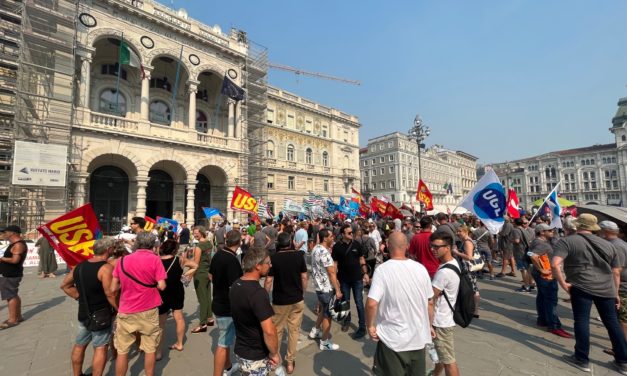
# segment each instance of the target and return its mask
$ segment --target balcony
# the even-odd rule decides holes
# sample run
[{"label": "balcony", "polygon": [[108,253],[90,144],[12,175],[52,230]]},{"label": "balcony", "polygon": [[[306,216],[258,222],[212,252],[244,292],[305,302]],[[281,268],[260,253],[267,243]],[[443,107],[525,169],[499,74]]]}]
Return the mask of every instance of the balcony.
[{"label": "balcony", "polygon": [[355,169],[343,169],[342,171],[343,177],[356,179],[358,177]]},{"label": "balcony", "polygon": [[144,122],[130,119],[123,117],[114,115],[95,112],[91,112],[89,118],[89,124],[82,124],[81,127],[90,128],[110,132],[120,133],[129,136],[159,140],[164,140],[170,142],[194,146],[218,148],[222,150],[235,151],[240,151],[240,141],[235,139],[218,136],[200,132],[186,128],[175,128],[170,126]]}]

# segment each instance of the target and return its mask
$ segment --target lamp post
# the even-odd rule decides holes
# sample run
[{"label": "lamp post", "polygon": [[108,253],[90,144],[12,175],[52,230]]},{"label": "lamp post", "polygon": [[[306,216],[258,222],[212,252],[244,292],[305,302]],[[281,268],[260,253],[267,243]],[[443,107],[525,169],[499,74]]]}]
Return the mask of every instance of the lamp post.
[{"label": "lamp post", "polygon": [[[430,128],[424,124],[419,114],[418,116],[417,114],[414,120],[413,127],[409,131],[409,137],[416,141],[418,149],[418,171],[419,179],[423,178],[422,177],[421,168],[421,149],[424,145],[423,142],[430,134]],[[420,202],[420,212],[423,213],[423,204],[424,203]]]}]

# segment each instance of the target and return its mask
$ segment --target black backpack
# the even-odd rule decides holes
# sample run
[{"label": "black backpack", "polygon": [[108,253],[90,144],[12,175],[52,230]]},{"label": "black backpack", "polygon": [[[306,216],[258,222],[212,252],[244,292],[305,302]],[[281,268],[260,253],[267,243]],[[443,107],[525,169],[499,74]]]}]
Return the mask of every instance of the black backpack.
[{"label": "black backpack", "polygon": [[469,326],[473,318],[475,308],[474,293],[472,282],[469,275],[469,272],[465,269],[461,271],[458,268],[451,264],[446,264],[441,267],[453,270],[459,276],[460,280],[459,288],[456,303],[454,309],[444,291],[443,289],[442,293],[450,308],[453,312],[453,316],[455,323],[463,328]]}]

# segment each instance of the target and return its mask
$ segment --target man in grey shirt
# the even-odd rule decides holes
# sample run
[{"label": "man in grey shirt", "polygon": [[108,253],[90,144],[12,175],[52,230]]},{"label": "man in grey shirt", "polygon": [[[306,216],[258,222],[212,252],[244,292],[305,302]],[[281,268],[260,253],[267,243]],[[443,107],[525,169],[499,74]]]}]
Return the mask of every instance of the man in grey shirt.
[{"label": "man in grey shirt", "polygon": [[[516,276],[515,269],[515,262],[513,254],[513,232],[514,228],[510,221],[509,215],[508,217],[507,213],[504,217],[505,222],[501,230],[498,235],[498,247],[502,254],[502,268],[500,273],[495,276],[499,277],[503,277],[507,275],[514,277]],[[505,274],[506,268],[509,263],[511,269],[511,273]]]},{"label": "man in grey shirt", "polygon": [[276,243],[278,234],[278,230],[274,227],[272,218],[268,218],[267,220],[266,218],[266,225],[262,230],[266,235],[269,239],[269,244],[267,250],[270,255],[274,255],[276,252]]},{"label": "man in grey shirt", "polygon": [[[618,278],[614,278],[620,273],[618,253],[612,244],[591,233],[601,230],[597,223],[597,218],[591,214],[581,214],[576,221],[577,232],[573,235],[560,239],[554,247],[554,253],[551,262],[552,271],[560,286],[570,295],[574,321],[575,342],[575,353],[571,355],[564,355],[564,360],[582,371],[590,372],[589,359],[589,322],[591,308],[593,301],[605,326],[612,344],[615,359],[613,363],[621,374],[627,375],[627,345],[623,331],[617,317],[617,310],[620,306],[620,300],[618,296]],[[566,279],[561,270],[562,263]]]}]

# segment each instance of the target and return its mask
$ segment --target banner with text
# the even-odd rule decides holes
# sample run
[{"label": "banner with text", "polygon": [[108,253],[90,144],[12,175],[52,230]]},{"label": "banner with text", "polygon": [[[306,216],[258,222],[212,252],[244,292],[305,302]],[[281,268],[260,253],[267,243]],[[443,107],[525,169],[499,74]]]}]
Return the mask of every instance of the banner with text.
[{"label": "banner with text", "polygon": [[71,267],[93,256],[93,246],[96,239],[100,238],[102,234],[91,204],[87,204],[63,215],[37,229],[50,243],[66,263]]},{"label": "banner with text", "polygon": [[252,197],[250,193],[240,187],[236,186],[232,196],[231,205],[231,209],[233,209],[248,212],[252,214],[257,214],[258,210],[258,203],[256,199]]}]

